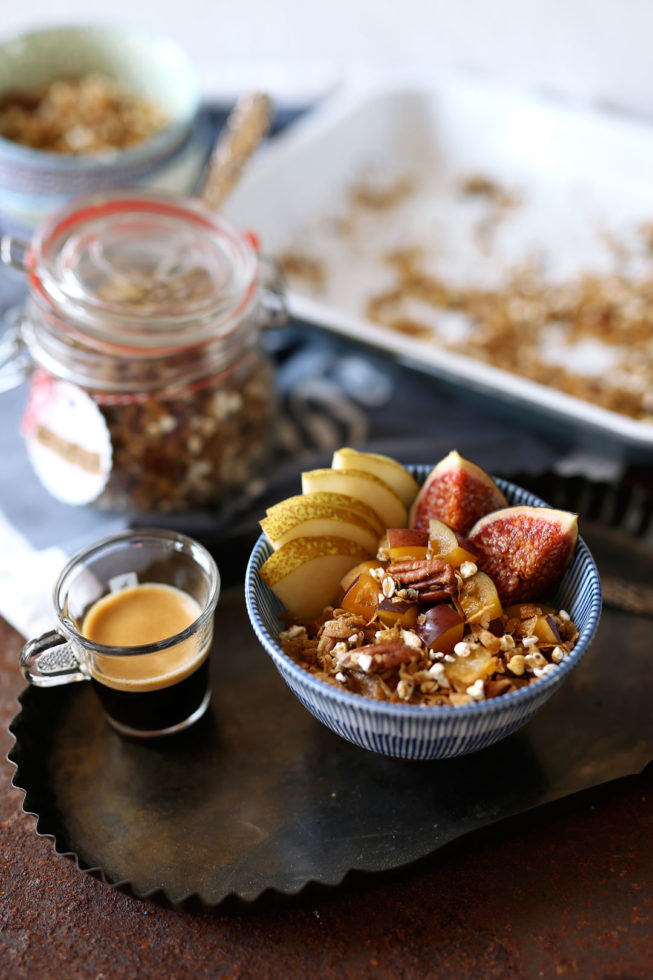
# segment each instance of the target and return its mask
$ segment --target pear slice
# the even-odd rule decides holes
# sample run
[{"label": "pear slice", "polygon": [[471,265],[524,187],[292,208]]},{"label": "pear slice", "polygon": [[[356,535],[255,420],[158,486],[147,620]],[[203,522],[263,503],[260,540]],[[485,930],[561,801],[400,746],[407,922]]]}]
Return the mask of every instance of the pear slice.
[{"label": "pear slice", "polygon": [[376,529],[364,518],[350,508],[317,503],[311,500],[311,495],[295,497],[296,502],[293,506],[280,509],[260,521],[260,525],[270,543],[275,550],[290,540],[302,537],[336,536],[343,537],[362,545],[370,556],[376,554],[379,535]]},{"label": "pear slice", "polygon": [[332,462],[332,468],[340,470],[356,470],[368,472],[381,479],[389,485],[400,498],[407,508],[411,506],[419,491],[419,485],[409,472],[399,463],[390,457],[380,454],[360,452],[352,448],[344,447],[334,452]]},{"label": "pear slice", "polygon": [[349,569],[367,557],[367,551],[357,543],[338,536],[320,536],[291,539],[284,544],[269,557],[259,570],[261,578],[290,611],[305,622],[319,615],[325,606],[333,602],[338,592],[340,580]]},{"label": "pear slice", "polygon": [[364,502],[376,512],[384,527],[399,528],[406,526],[408,513],[406,507],[398,495],[385,481],[369,472],[353,469],[318,469],[302,473],[302,488],[304,493],[331,491],[348,495]]},{"label": "pear slice", "polygon": [[293,510],[300,503],[310,503],[316,505],[349,510],[363,519],[374,529],[378,538],[386,531],[376,512],[361,500],[340,493],[330,492],[313,492],[293,496],[285,499],[270,507],[265,511],[268,517],[284,512]]}]

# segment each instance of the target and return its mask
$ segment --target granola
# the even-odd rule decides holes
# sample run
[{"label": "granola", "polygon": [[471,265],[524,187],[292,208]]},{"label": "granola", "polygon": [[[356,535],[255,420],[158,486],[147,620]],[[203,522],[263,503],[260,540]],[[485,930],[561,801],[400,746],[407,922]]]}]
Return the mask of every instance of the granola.
[{"label": "granola", "polygon": [[148,393],[147,397],[115,398],[105,394],[94,396],[105,419],[111,440],[113,458],[110,479],[95,505],[106,510],[168,511],[181,510],[221,501],[248,484],[261,469],[272,445],[275,411],[273,368],[261,350],[255,349],[247,352],[228,370],[197,385],[187,385],[176,390]]},{"label": "granola", "polygon": [[[467,288],[452,284],[428,270],[414,248],[387,254],[385,260],[394,273],[395,282],[387,289],[370,297],[365,312],[367,319],[401,333],[433,340],[433,332],[428,324],[403,313],[407,301],[416,300],[436,310],[453,311],[466,315],[474,329],[462,341],[439,339],[440,345],[635,419],[646,420],[653,418],[651,391],[653,384],[653,323],[649,311],[652,281],[637,281],[620,276],[602,277],[588,274],[572,282],[556,285],[546,282],[530,270],[515,272],[504,287],[493,289]],[[548,329],[564,333],[567,346],[595,340],[613,349],[615,369],[610,375],[584,375],[542,356],[542,338]]]},{"label": "granola", "polygon": [[[337,607],[326,607],[319,618],[305,625],[292,624],[278,635],[285,653],[315,676],[342,689],[383,701],[425,706],[461,705],[498,697],[526,686],[554,671],[570,654],[579,632],[565,611],[553,612],[543,605],[528,603],[508,610],[489,623],[466,623],[464,636],[448,654],[428,646],[419,635],[420,619],[414,629],[383,625],[376,617],[368,620]],[[558,639],[541,639],[534,634],[538,618],[546,615]],[[458,593],[453,593],[453,605],[459,608]]]},{"label": "granola", "polygon": [[7,92],[0,104],[0,137],[36,149],[63,154],[91,154],[130,146],[146,139],[162,129],[168,122],[166,114],[152,102],[128,92],[117,80],[98,73],[88,73],[80,77],[56,79],[40,90]]},{"label": "granola", "polygon": [[[342,215],[320,219],[314,228],[298,228],[296,242],[279,257],[292,287],[401,335],[472,358],[643,423],[653,421],[653,277],[651,273],[652,225],[648,221],[623,231],[623,240],[602,227],[592,234],[592,245],[578,246],[580,256],[556,267],[556,256],[565,251],[558,238],[531,241],[529,228],[546,213],[546,199],[531,201],[529,194],[503,185],[480,173],[433,187],[432,176],[417,180],[399,178],[384,188],[371,181],[356,181],[340,202]],[[585,240],[589,222],[579,204],[577,214],[570,216],[569,240]],[[583,248],[590,250],[589,259],[581,262]],[[356,281],[346,273],[356,267]],[[524,249],[517,251],[523,236]]]}]

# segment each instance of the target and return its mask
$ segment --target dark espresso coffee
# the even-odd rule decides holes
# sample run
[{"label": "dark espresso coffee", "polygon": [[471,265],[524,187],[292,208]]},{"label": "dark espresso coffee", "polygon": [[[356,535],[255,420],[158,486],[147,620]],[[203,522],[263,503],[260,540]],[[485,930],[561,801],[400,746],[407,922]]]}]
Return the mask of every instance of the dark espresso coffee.
[{"label": "dark espresso coffee", "polygon": [[[166,649],[154,652],[116,656],[95,654],[90,665],[92,683],[112,723],[123,731],[139,733],[159,733],[191,721],[197,713],[203,712],[208,696],[208,644],[203,631]],[[85,637],[104,646],[122,649],[156,643],[181,633],[199,617],[201,608],[194,598],[179,589],[159,583],[143,583],[104,596],[89,609],[85,616],[81,631]]]}]

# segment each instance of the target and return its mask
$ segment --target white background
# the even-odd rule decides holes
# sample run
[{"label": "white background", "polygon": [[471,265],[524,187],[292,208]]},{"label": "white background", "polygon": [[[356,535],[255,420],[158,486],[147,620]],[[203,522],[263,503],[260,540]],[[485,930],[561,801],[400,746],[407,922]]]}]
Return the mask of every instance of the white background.
[{"label": "white background", "polygon": [[653,2],[649,0],[395,0],[117,0],[58,0],[0,0],[0,34],[5,38],[22,31],[48,25],[98,22],[146,28],[174,37],[186,48],[198,67],[206,93],[231,95],[245,87],[265,87],[281,98],[298,99],[317,94],[350,77],[371,72],[387,75],[406,65],[437,74],[456,68],[494,76],[525,86],[587,102],[618,107],[653,119]]}]

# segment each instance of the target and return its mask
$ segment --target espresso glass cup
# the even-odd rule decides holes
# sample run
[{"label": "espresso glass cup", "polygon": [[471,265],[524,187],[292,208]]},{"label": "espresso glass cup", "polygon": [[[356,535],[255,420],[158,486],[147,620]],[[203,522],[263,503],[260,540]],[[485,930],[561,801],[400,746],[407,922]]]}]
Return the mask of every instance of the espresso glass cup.
[{"label": "espresso glass cup", "polygon": [[[105,538],[76,553],[64,567],[53,589],[56,628],[28,642],[21,652],[20,667],[26,679],[37,686],[48,687],[78,681],[90,681],[98,695],[110,724],[124,735],[150,737],[174,733],[189,727],[204,714],[210,701],[209,656],[213,634],[213,620],[220,589],[220,576],[213,558],[203,546],[184,535],[164,529],[128,530]],[[88,611],[105,596],[146,584],[172,587],[194,600],[198,608],[198,617],[185,628],[167,638],[140,645],[108,646],[83,636],[82,628]]]}]

